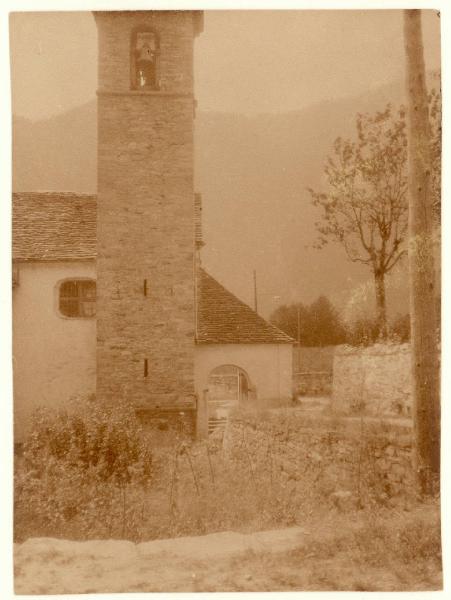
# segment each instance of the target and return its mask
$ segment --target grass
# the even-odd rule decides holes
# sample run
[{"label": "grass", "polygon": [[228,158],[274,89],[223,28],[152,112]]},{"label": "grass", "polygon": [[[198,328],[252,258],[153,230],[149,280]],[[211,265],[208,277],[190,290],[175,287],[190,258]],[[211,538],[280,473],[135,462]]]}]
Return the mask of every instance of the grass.
[{"label": "grass", "polygon": [[[277,436],[260,456],[254,456],[250,437],[233,447],[234,460],[227,459],[221,451],[220,441],[153,448],[151,478],[123,479],[121,484],[98,476],[95,471],[55,457],[43,463],[47,467],[39,472],[27,470],[23,461],[17,460],[15,507],[15,541],[20,542],[30,537],[53,537],[77,540],[102,539],[126,539],[137,543],[154,539],[197,535],[228,530],[247,532],[281,528],[297,525],[306,529],[306,543],[294,551],[275,554],[251,552],[217,565],[213,564],[168,566],[159,564],[154,571],[159,573],[150,582],[144,577],[142,591],[231,591],[334,590],[407,590],[438,589],[441,585],[441,551],[439,501],[421,504],[409,495],[409,488],[404,488],[396,503],[379,502],[381,482],[367,465],[356,485],[355,477],[340,479],[341,460],[333,452],[320,461],[308,452],[301,466],[292,476],[285,466],[282,470],[272,454],[273,443],[284,443]],[[349,489],[350,502],[334,502],[335,492]],[[290,417],[283,413],[277,416],[281,432],[290,426]],[[273,419],[265,412],[259,419],[266,425],[265,419]],[[135,438],[127,433],[126,440]]]},{"label": "grass", "polygon": [[[71,558],[71,564],[63,566],[52,556],[34,556],[35,564],[24,563],[17,573],[16,593],[66,593],[149,592],[332,591],[414,591],[437,590],[442,588],[440,528],[438,503],[433,502],[426,504],[418,504],[409,511],[382,510],[377,513],[368,510],[355,513],[321,512],[305,517],[302,536],[297,548],[282,552],[260,551],[247,551],[226,556],[220,560],[202,559],[187,555],[182,556],[169,552],[147,556],[140,562],[115,559],[114,564],[88,553]],[[77,573],[76,581],[70,578],[69,573]]]},{"label": "grass", "polygon": [[[437,501],[424,504],[410,501],[396,508],[371,504],[360,510],[350,507],[340,507],[329,502],[324,491],[324,482],[317,481],[315,472],[305,474],[300,491],[296,493],[279,479],[277,474],[255,468],[253,478],[249,470],[231,469],[218,452],[210,455],[211,469],[205,445],[198,445],[179,456],[176,471],[174,454],[155,456],[155,473],[148,489],[133,484],[128,487],[124,496],[123,491],[103,484],[97,493],[106,501],[102,513],[96,507],[92,514],[81,511],[64,522],[46,521],[30,511],[26,496],[20,499],[16,516],[16,541],[44,536],[83,540],[92,539],[128,539],[138,543],[152,539],[204,534],[224,530],[248,532],[298,525],[306,531],[305,544],[294,550],[276,553],[247,552],[223,561],[192,561],[184,562],[153,558],[139,580],[128,581],[125,573],[122,591],[166,592],[177,591],[261,591],[328,590],[380,591],[435,590],[441,587],[441,553],[439,505]],[[116,591],[103,589],[100,574],[96,586],[90,588],[92,592]],[[56,565],[58,571],[65,567]],[[90,565],[95,568],[94,558]]]},{"label": "grass", "polygon": [[207,569],[196,582],[197,591],[352,591],[416,591],[442,589],[440,524],[438,506],[433,503],[429,505],[419,505],[408,513],[400,514],[393,511],[386,511],[376,517],[374,513],[364,512],[357,515],[344,515],[330,514],[324,518],[310,521],[310,526],[306,523],[308,534],[306,543],[297,549],[274,554],[247,552],[221,565],[221,572],[213,574]]}]

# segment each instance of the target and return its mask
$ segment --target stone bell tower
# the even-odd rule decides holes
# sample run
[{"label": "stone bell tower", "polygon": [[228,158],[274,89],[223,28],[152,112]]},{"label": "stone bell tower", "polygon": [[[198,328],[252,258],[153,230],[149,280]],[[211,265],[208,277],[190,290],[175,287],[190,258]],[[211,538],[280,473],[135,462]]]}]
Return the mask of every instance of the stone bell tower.
[{"label": "stone bell tower", "polygon": [[197,11],[121,11],[94,13],[98,31],[98,167],[97,262],[97,396],[102,401],[113,402],[120,397],[129,398],[140,409],[171,410],[194,406],[194,345],[195,341],[193,135],[194,104],[193,87],[193,43],[202,26],[202,13]]}]

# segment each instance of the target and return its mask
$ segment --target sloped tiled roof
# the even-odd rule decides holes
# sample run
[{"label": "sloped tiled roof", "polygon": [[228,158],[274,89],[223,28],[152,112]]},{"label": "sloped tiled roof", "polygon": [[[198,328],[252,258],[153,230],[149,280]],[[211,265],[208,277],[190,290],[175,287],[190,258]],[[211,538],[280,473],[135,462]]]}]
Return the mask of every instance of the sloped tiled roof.
[{"label": "sloped tiled roof", "polygon": [[293,339],[277,328],[266,321],[247,305],[231,293],[205,271],[200,268],[198,286],[198,331],[197,342],[202,343],[216,344],[233,343],[294,343]]},{"label": "sloped tiled roof", "polygon": [[[96,196],[69,192],[25,192],[13,194],[12,216],[13,220],[13,258],[20,260],[65,260],[96,258]],[[202,246],[201,209],[201,195],[196,193],[194,199],[195,242],[198,247]]]},{"label": "sloped tiled roof", "polygon": [[[96,196],[83,194],[48,192],[13,193],[13,259],[24,261],[84,260],[96,258]],[[247,343],[293,343],[293,339],[267,322],[201,268],[198,279],[198,331],[197,342],[202,344]],[[200,227],[197,231],[200,239]]]},{"label": "sloped tiled roof", "polygon": [[13,193],[12,214],[12,249],[13,259],[26,261],[31,260],[49,261],[56,260],[79,260],[96,258],[96,196],[83,194],[52,192]]}]

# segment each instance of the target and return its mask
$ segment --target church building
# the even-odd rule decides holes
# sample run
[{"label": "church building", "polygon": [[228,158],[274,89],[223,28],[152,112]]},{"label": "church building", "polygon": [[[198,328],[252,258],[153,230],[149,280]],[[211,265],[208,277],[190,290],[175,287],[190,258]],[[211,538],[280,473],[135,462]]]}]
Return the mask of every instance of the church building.
[{"label": "church building", "polygon": [[185,416],[194,421],[198,398],[206,394],[212,406],[228,396],[240,402],[290,398],[292,382],[292,339],[267,322],[229,292],[201,267],[201,198],[194,190],[193,136],[195,112],[193,88],[193,43],[202,28],[201,11],[123,11],[94,13],[98,31],[98,167],[97,196],[65,192],[13,193],[13,341],[15,417],[16,435],[24,431],[29,414],[37,405],[60,406],[71,397],[95,392],[98,402],[112,403],[121,396],[130,399],[141,413]]}]

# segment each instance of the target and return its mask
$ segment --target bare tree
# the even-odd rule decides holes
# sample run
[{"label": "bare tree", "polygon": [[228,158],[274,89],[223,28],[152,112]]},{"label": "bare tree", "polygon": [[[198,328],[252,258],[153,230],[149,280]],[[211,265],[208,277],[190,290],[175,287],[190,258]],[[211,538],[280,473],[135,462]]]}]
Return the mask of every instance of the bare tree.
[{"label": "bare tree", "polygon": [[434,195],[432,164],[433,146],[431,142],[431,128],[429,120],[420,10],[404,10],[404,32],[407,73],[409,151],[408,156],[409,188],[409,255],[412,357],[415,437],[415,469],[419,492],[423,494],[432,494],[434,480],[440,473],[440,408],[435,279],[433,245],[433,217]]},{"label": "bare tree", "polygon": [[338,241],[344,248],[350,261],[366,264],[371,270],[374,277],[379,335],[385,337],[387,333],[385,278],[406,253],[403,242],[407,233],[408,216],[406,167],[407,147],[405,112],[402,107],[395,115],[389,104],[385,110],[374,115],[362,114],[357,115],[357,141],[338,139],[334,142],[334,156],[328,158],[324,171],[329,189],[326,193],[310,190],[314,205],[322,209],[321,220],[315,224],[320,234],[317,247],[321,248],[330,241]]}]

